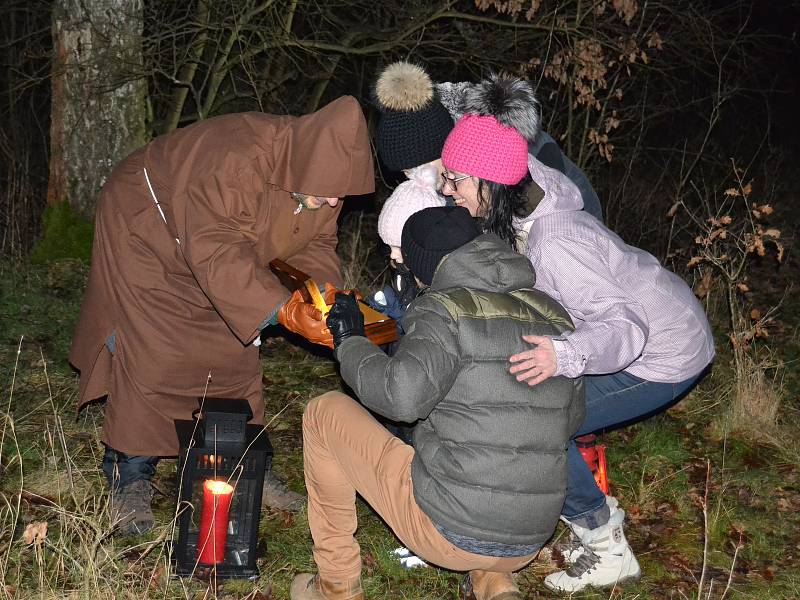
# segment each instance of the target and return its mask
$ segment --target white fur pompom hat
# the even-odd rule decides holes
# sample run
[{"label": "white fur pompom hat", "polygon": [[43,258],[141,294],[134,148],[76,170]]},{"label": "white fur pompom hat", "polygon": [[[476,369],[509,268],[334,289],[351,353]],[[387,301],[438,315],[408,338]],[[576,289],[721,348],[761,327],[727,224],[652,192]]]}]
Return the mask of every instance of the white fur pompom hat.
[{"label": "white fur pompom hat", "polygon": [[390,246],[401,247],[401,238],[403,227],[410,216],[419,211],[426,208],[445,205],[445,200],[436,193],[435,188],[423,181],[416,179],[410,179],[399,184],[395,190],[385,202],[379,216],[378,223],[378,232],[384,243]]}]

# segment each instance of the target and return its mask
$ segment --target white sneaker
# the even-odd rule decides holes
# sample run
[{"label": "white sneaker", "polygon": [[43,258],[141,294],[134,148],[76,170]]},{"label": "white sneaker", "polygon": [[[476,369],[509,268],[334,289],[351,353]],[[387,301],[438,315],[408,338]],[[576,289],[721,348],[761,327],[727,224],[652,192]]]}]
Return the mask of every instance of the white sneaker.
[{"label": "white sneaker", "polygon": [[624,520],[624,511],[609,501],[611,515],[607,524],[591,530],[570,523],[571,531],[582,541],[583,551],[573,552],[574,560],[566,570],[550,574],[544,580],[545,586],[554,591],[570,593],[580,591],[587,587],[606,588],[637,580],[641,577],[641,569],[625,537],[622,525]]},{"label": "white sneaker", "polygon": [[416,555],[407,548],[403,547],[400,547],[393,550],[391,554],[398,558],[401,565],[406,569],[417,568],[427,568],[429,565],[422,559]]}]

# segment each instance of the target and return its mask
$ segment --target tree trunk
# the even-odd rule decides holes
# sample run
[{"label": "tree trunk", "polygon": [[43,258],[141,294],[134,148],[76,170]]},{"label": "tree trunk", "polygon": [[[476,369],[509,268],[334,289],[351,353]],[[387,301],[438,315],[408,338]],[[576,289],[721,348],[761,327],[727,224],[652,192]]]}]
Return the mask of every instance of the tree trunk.
[{"label": "tree trunk", "polygon": [[49,205],[67,199],[76,212],[88,218],[92,218],[98,192],[115,164],[148,141],[145,129],[146,85],[141,65],[142,0],[56,0],[53,9],[53,37],[54,55],[52,81],[51,141],[50,173],[47,198]]}]

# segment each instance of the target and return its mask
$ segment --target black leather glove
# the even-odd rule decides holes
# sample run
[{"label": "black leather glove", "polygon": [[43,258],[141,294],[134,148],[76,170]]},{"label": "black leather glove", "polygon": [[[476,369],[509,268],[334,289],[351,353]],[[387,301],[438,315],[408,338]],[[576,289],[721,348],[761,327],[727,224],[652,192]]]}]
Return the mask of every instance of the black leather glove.
[{"label": "black leather glove", "polygon": [[334,348],[338,348],[342,343],[346,339],[353,336],[365,336],[364,325],[364,318],[358,306],[358,302],[354,294],[349,294],[338,292],[335,296],[335,301],[329,312],[326,323],[333,336],[333,340]]}]

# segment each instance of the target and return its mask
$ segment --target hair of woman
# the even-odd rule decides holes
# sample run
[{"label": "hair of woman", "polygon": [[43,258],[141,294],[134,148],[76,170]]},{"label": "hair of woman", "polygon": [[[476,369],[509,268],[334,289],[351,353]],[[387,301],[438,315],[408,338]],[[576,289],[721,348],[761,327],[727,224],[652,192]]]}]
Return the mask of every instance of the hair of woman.
[{"label": "hair of woman", "polygon": [[478,188],[478,195],[479,203],[486,209],[483,224],[484,231],[496,234],[514,249],[517,239],[517,234],[513,225],[513,218],[526,216],[525,211],[527,204],[526,190],[532,180],[528,173],[519,183],[512,185],[502,184],[486,180],[479,179]]}]

